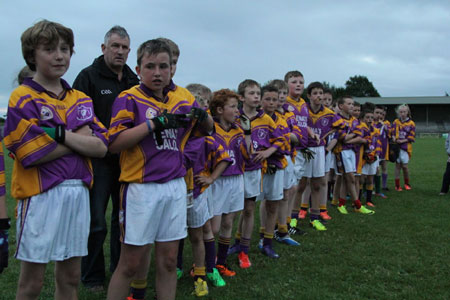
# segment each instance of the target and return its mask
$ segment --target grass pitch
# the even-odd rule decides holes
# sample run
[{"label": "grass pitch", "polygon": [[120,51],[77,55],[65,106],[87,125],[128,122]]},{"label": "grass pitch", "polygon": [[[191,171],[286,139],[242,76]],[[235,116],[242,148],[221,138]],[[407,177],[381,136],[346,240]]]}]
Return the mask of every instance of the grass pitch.
[{"label": "grass pitch", "polygon": [[[291,247],[274,243],[275,250],[282,256],[277,260],[271,260],[260,254],[256,246],[258,225],[256,220],[250,255],[253,266],[246,270],[239,270],[236,256],[229,257],[229,263],[238,272],[234,278],[226,278],[227,286],[222,288],[210,287],[210,294],[203,299],[290,299],[450,299],[450,228],[449,223],[450,195],[438,196],[447,157],[443,145],[445,140],[434,138],[420,138],[414,145],[413,157],[410,163],[411,184],[413,191],[393,192],[393,164],[389,164],[389,186],[392,190],[387,193],[388,199],[374,198],[376,215],[368,216],[351,213],[345,216],[339,214],[335,208],[328,207],[333,220],[328,222],[326,232],[316,232],[304,221],[301,225],[308,235],[294,238],[301,242],[301,247]],[[10,265],[0,276],[0,299],[14,299],[19,272],[19,263],[13,256],[15,249],[15,228],[10,233]],[[187,274],[192,262],[188,241],[185,247],[185,276],[178,282],[177,299],[192,299],[193,281]],[[45,282],[40,299],[52,299],[54,289],[53,264],[48,264]],[[105,299],[106,293],[92,294],[80,286],[79,299]],[[149,272],[149,286],[146,299],[154,299],[154,268]],[[15,201],[8,195],[9,215],[14,216]],[[10,179],[11,162],[6,155],[7,183]],[[105,255],[109,252],[105,245]]]}]

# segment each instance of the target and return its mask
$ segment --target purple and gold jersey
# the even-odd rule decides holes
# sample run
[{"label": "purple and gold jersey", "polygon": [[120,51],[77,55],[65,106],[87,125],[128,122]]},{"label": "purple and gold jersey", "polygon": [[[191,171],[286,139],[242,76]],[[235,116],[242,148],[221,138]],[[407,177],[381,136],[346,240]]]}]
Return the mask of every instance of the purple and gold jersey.
[{"label": "purple and gold jersey", "polygon": [[[137,144],[125,150],[120,153],[120,160],[121,174],[118,181],[132,183],[140,183],[149,182],[164,183],[177,178],[185,176],[186,170],[183,163],[183,149],[186,142],[192,129],[193,122],[187,128],[171,129],[166,129],[161,132],[162,144],[157,144],[156,135],[154,132],[143,139]],[[196,106],[194,96],[182,92],[178,93],[182,89],[173,89],[167,90],[163,101],[158,101],[154,96],[151,90],[147,88],[144,84],[140,84],[122,92],[116,99],[113,106],[111,122],[109,131],[111,143],[122,132],[127,129],[131,128],[158,116],[166,110],[169,113],[174,113],[185,114],[190,112],[192,106]]]},{"label": "purple and gold jersey", "polygon": [[380,133],[380,137],[379,137],[381,145],[380,159],[388,160],[389,158],[389,142],[391,130],[390,122],[386,120],[383,121],[374,123],[374,126],[378,129]]},{"label": "purple and gold jersey", "polygon": [[[186,163],[186,168],[192,168],[193,172],[193,176],[199,175],[210,176],[214,170],[221,161],[225,161],[232,162],[231,158],[222,146],[214,140],[214,138],[210,136],[197,138],[195,137],[189,139],[185,147],[184,152]],[[194,179],[193,194],[195,200],[199,195],[205,191],[208,186],[199,186]]]},{"label": "purple and gold jersey", "polygon": [[379,156],[381,152],[381,146],[382,148],[380,137],[380,130],[374,126],[370,126],[369,131],[369,142],[365,150],[365,152],[374,156]]},{"label": "purple and gold jersey", "polygon": [[277,113],[273,113],[271,117],[279,131],[282,135],[284,143],[282,147],[268,158],[267,161],[268,164],[275,165],[279,169],[284,169],[287,165],[287,161],[285,156],[291,154],[290,140],[289,136],[290,132],[287,122]]},{"label": "purple and gold jersey", "polygon": [[306,148],[308,140],[308,135],[307,126],[309,113],[308,108],[305,101],[301,98],[297,101],[288,96],[286,102],[283,106],[283,110],[293,113],[297,122],[297,125],[300,131],[299,141],[299,145],[296,146],[296,149],[302,149]]},{"label": "purple and gold jersey", "polygon": [[232,124],[232,125],[229,131],[225,131],[218,122],[215,122],[215,133],[213,134],[214,140],[222,146],[231,159],[231,163],[222,174],[221,176],[225,176],[242,175],[245,169],[245,161],[248,157],[247,146],[243,130],[236,124]]},{"label": "purple and gold jersey", "polygon": [[401,139],[406,139],[409,140],[405,143],[399,144],[401,149],[408,152],[408,153],[411,158],[412,152],[412,143],[415,142],[415,124],[412,120],[408,118],[407,120],[403,121],[402,121],[398,119],[394,120],[393,125],[393,135],[395,136],[396,140]]},{"label": "purple and gold jersey", "polygon": [[64,91],[59,97],[48,91],[30,78],[26,78],[24,83],[13,91],[9,99],[7,118],[5,126],[5,145],[15,156],[11,189],[12,196],[17,199],[22,199],[42,193],[68,179],[80,179],[88,186],[92,186],[92,170],[90,159],[75,153],[68,154],[51,161],[34,166],[35,162],[44,157],[54,150],[58,143],[45,133],[40,127],[47,127],[54,128],[58,125],[63,125],[65,129],[74,131],[86,125],[90,127],[93,133],[107,145],[108,141],[107,131],[94,114],[92,100],[82,92],[72,89],[65,80],[61,80]]},{"label": "purple and gold jersey", "polygon": [[[355,137],[361,137],[367,140],[369,140],[370,135],[370,131],[366,123],[362,122],[358,119],[354,118],[353,125],[354,123],[354,130],[352,131],[355,135]],[[364,165],[363,156],[365,147],[363,144],[359,143],[357,144],[351,144],[355,153],[356,173],[361,174],[363,163]]]},{"label": "purple and gold jersey", "polygon": [[6,194],[5,179],[5,169],[3,151],[3,146],[1,142],[2,137],[0,135],[0,196],[4,196]]},{"label": "purple and gold jersey", "polygon": [[[265,168],[267,165],[267,161],[255,163],[252,158],[252,153],[256,151],[263,151],[271,147],[275,147],[278,152],[282,151],[286,141],[285,140],[282,133],[277,126],[270,116],[266,114],[261,110],[259,110],[256,116],[251,119],[251,141],[252,141],[250,157],[245,164],[245,171],[251,171]],[[242,108],[239,113],[243,114]]]},{"label": "purple and gold jersey", "polygon": [[306,104],[309,110],[308,125],[314,133],[318,134],[320,138],[320,144],[317,144],[316,140],[309,136],[307,146],[310,147],[325,146],[327,142],[324,138],[331,130],[336,129],[342,129],[345,125],[341,117],[331,110],[321,105],[320,109],[316,113],[312,110],[309,104]]},{"label": "purple and gold jersey", "polygon": [[295,147],[291,147],[291,139],[290,135],[291,133],[295,135],[300,142],[301,138],[301,132],[297,124],[297,122],[294,113],[287,111],[283,109],[283,112],[277,111],[274,112],[279,116],[284,119],[288,126],[288,132],[282,132],[285,133],[285,139],[287,140],[289,147],[289,153],[286,155],[290,155],[293,159],[296,155],[296,152]]},{"label": "purple and gold jersey", "polygon": [[343,124],[341,128],[336,131],[338,132],[335,133],[333,138],[336,138],[338,141],[337,145],[334,147],[333,152],[337,154],[344,150],[353,150],[353,144],[344,143],[343,139],[349,134],[354,133],[358,136],[357,125],[359,124],[357,119],[352,116],[348,118],[346,118],[340,114],[337,115],[342,119]]}]

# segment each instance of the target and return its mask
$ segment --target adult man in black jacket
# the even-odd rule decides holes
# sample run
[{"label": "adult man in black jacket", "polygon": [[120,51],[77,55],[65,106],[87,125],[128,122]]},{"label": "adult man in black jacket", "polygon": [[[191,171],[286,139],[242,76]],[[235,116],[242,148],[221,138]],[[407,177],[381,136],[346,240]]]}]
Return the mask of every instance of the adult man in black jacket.
[{"label": "adult man in black jacket", "polygon": [[[92,159],[94,175],[94,185],[90,192],[91,223],[88,244],[88,256],[82,258],[82,282],[88,288],[94,291],[103,290],[105,275],[105,266],[103,250],[103,245],[107,232],[105,213],[109,200],[111,196],[113,207],[111,222],[110,259],[110,271],[113,272],[117,265],[120,255],[119,203],[119,179],[120,173],[119,156],[108,153],[104,159]],[[95,59],[92,65],[82,70],[74,81],[73,88],[83,91],[93,100],[95,114],[104,125],[108,128],[110,124],[112,106],[116,97],[123,91],[139,83],[138,78],[126,64],[127,58],[130,51],[130,38],[124,27],[114,26],[105,35],[104,42],[101,46],[103,55]]]}]

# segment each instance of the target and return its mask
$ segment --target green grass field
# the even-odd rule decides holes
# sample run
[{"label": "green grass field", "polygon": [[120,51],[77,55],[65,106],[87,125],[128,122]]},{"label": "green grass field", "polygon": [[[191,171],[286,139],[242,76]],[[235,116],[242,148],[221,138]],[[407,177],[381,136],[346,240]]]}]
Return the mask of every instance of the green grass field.
[{"label": "green grass field", "polygon": [[[393,164],[389,166],[389,185],[392,191],[388,193],[388,199],[375,198],[376,214],[372,216],[365,216],[353,213],[346,216],[338,214],[336,208],[330,208],[330,214],[334,219],[327,223],[328,232],[315,232],[304,222],[302,227],[309,233],[305,236],[295,238],[302,243],[300,247],[295,248],[275,243],[276,250],[282,257],[278,260],[271,260],[260,254],[256,248],[258,223],[256,221],[250,256],[253,266],[246,270],[239,270],[236,256],[229,257],[229,261],[238,274],[234,278],[226,279],[228,286],[221,288],[210,287],[210,295],[204,299],[224,299],[228,300],[255,299],[450,299],[450,228],[449,224],[450,196],[438,196],[446,161],[446,155],[443,145],[445,140],[434,138],[421,138],[415,143],[413,157],[410,167],[412,191],[393,192]],[[15,247],[15,229],[10,231],[10,265],[0,277],[0,299],[14,299],[19,270],[19,262],[13,258]],[[177,299],[195,299],[191,294],[194,281],[186,274],[178,283]],[[45,284],[40,299],[52,299],[54,290],[53,265],[47,267]],[[79,299],[105,299],[105,293],[92,294],[80,287]],[[154,268],[149,272],[149,288],[146,299],[153,299]],[[185,271],[191,266],[191,253],[188,242],[185,247]],[[8,196],[9,215],[14,216],[15,201]],[[6,156],[7,183],[10,177],[11,162]]]}]

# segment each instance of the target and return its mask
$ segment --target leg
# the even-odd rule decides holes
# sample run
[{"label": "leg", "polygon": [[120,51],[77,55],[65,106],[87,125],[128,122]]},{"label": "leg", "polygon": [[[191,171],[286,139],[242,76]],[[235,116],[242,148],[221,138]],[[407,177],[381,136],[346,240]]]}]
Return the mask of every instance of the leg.
[{"label": "leg", "polygon": [[203,268],[204,270],[205,264],[204,266],[205,258],[205,250],[203,240],[203,229],[204,228],[201,227],[197,228],[188,228],[189,238],[190,241],[192,246],[193,260],[194,260],[195,267]]},{"label": "leg", "polygon": [[254,198],[245,199],[244,205],[244,209],[241,215],[242,220],[241,243],[241,251],[242,251],[247,254],[249,250],[251,237],[253,229],[254,221],[254,217],[255,203],[256,197],[252,197]]},{"label": "leg", "polygon": [[155,242],[155,252],[156,274],[156,292],[158,300],[171,300],[175,299],[177,282],[176,275],[176,261],[178,249],[178,241],[172,241],[168,242]]},{"label": "leg", "polygon": [[17,290],[16,297],[17,300],[27,300],[38,299],[40,293],[44,282],[44,276],[45,272],[46,264],[34,263],[22,261],[21,263],[20,272]]},{"label": "leg", "polygon": [[382,188],[386,190],[387,190],[387,180],[388,176],[387,169],[387,162],[388,161],[384,160],[380,162],[381,168],[382,184]]},{"label": "leg", "polygon": [[260,213],[260,238],[263,238],[266,227],[266,220],[267,216],[266,209],[266,200],[262,200],[259,207]]},{"label": "leg", "polygon": [[396,190],[401,190],[400,183],[400,172],[402,167],[400,163],[397,162],[395,168],[395,186]]},{"label": "leg", "polygon": [[325,226],[321,225],[319,220],[320,208],[320,203],[321,199],[326,191],[327,187],[326,186],[325,177],[319,177],[310,179],[311,185],[311,202],[310,217],[311,223],[314,228],[318,230],[326,230]]},{"label": "leg", "polygon": [[367,175],[366,178],[366,202],[368,206],[374,206],[372,202],[372,197],[374,185],[373,187],[374,178],[374,175]]},{"label": "leg", "polygon": [[298,214],[299,209],[300,209],[303,198],[303,195],[305,191],[307,184],[307,182],[308,178],[304,177],[302,177],[297,187],[297,191],[296,191],[294,207],[293,207],[292,211],[293,215],[296,211]]},{"label": "leg", "polygon": [[450,162],[447,162],[445,173],[444,172],[442,183],[441,192],[439,193],[444,194],[448,193],[449,189],[450,181]]},{"label": "leg", "polygon": [[109,300],[122,300],[126,298],[128,294],[130,284],[133,279],[137,277],[139,269],[143,268],[142,265],[150,261],[150,257],[151,245],[138,246],[122,244],[121,253],[118,265],[111,278],[108,289],[107,298]]},{"label": "leg", "polygon": [[217,236],[219,232],[221,227],[221,223],[222,215],[217,215],[219,216],[214,216],[211,220],[211,225],[214,236]]},{"label": "leg", "polygon": [[114,164],[113,174],[111,174],[111,195],[112,207],[111,218],[110,241],[110,272],[113,273],[118,263],[120,255],[121,244],[120,239],[120,226],[119,222],[120,200],[120,183],[119,185],[120,169],[118,160],[115,166]]},{"label": "leg", "polygon": [[74,300],[78,299],[77,292],[81,271],[80,267],[81,263],[81,257],[74,257],[63,261],[55,262],[55,282],[56,280],[55,288],[55,300]]},{"label": "leg", "polygon": [[409,171],[408,164],[402,164],[402,167],[404,179],[405,188],[408,189],[409,185],[410,187],[409,176]]}]

